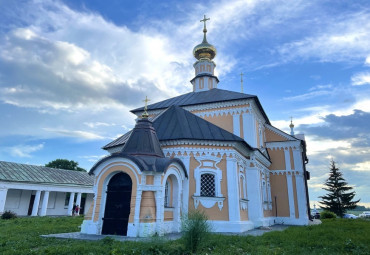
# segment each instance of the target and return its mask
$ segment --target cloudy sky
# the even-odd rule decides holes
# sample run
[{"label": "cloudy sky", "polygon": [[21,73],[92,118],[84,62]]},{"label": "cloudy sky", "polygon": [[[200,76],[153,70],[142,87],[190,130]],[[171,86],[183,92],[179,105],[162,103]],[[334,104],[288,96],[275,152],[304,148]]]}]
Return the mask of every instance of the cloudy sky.
[{"label": "cloudy sky", "polygon": [[353,1],[297,0],[271,1],[258,0],[240,1],[160,1],[140,0],[134,1],[72,0],[58,1],[38,0],[30,1],[24,0],[10,1],[0,0],[0,160],[42,165],[56,158],[65,158],[77,161],[88,170],[105,152],[99,148],[133,127],[135,118],[128,110],[141,106],[146,95],[154,102],[191,91],[190,80],[193,76],[193,63],[192,48],[202,40],[202,25],[199,21],[205,13],[212,19],[208,23],[208,41],[217,47],[218,54],[215,60],[220,81],[219,88],[240,91],[240,72],[244,73],[244,92],[258,96],[272,123],[288,133],[290,116],[294,117],[295,131],[306,135],[309,159],[308,169],[313,177],[309,182],[311,200],[316,202],[323,193],[322,185],[327,177],[330,158],[334,159],[349,183],[353,185],[362,203],[370,205],[370,1]]}]

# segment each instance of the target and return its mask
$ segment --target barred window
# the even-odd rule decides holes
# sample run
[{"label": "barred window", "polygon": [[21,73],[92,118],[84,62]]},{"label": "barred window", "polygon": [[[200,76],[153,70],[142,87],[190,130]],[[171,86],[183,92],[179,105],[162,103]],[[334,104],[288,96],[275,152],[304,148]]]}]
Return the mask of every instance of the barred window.
[{"label": "barred window", "polygon": [[206,173],[208,174],[202,174],[201,177],[201,194],[199,195],[206,197],[215,197],[215,175]]},{"label": "barred window", "polygon": [[165,188],[165,192],[164,203],[164,207],[170,207],[170,200],[169,189],[169,185],[168,181],[166,181]]}]

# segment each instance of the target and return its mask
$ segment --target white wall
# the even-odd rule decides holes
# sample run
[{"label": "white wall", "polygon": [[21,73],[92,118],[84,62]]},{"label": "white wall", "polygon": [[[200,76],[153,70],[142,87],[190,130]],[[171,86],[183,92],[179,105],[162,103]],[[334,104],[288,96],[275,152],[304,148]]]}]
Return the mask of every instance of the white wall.
[{"label": "white wall", "polygon": [[[30,203],[31,195],[37,193],[31,190],[9,189],[7,193],[5,205],[5,211],[9,210],[15,213],[20,216],[27,216]],[[48,205],[46,214],[49,215],[57,215],[55,216],[67,215],[68,206],[69,205],[65,206],[65,202],[66,192],[56,192],[50,191],[49,196]],[[93,201],[93,194],[87,194],[85,208],[85,213],[87,213],[90,206]],[[41,212],[42,203],[44,194],[44,192],[42,192],[39,205],[38,214]]]},{"label": "white wall", "polygon": [[27,190],[10,189],[8,191],[5,206],[5,210],[9,210],[14,212],[18,215],[27,215],[30,201],[31,193],[31,191]]}]

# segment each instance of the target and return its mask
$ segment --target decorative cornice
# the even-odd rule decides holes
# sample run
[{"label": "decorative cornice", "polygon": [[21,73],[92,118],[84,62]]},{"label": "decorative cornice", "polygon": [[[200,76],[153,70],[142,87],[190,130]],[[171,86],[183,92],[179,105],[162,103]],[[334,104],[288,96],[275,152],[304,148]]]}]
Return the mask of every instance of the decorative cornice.
[{"label": "decorative cornice", "polygon": [[271,175],[294,175],[299,176],[302,174],[299,171],[295,170],[271,170],[269,171]]},{"label": "decorative cornice", "polygon": [[291,148],[294,150],[302,150],[301,142],[298,140],[293,140],[295,141],[290,141],[272,142],[266,142],[266,148],[271,149],[278,149],[287,148]]}]

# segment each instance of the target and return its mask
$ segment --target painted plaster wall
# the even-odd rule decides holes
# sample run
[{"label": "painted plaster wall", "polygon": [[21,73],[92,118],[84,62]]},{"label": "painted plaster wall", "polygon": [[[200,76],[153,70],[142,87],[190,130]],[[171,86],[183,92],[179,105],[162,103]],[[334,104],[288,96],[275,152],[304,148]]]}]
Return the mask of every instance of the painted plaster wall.
[{"label": "painted plaster wall", "polygon": [[267,128],[266,127],[265,132],[266,142],[281,141],[287,141],[287,139],[270,130]]},{"label": "painted plaster wall", "polygon": [[264,210],[263,214],[264,212],[264,217],[271,217],[276,216],[274,214],[274,210]]},{"label": "painted plaster wall", "polygon": [[[270,179],[272,198],[273,206],[272,211],[275,217],[276,207],[277,205],[277,216],[280,217],[288,217],[290,216],[289,209],[289,201],[287,185],[286,175],[279,174],[277,175],[270,175]],[[275,195],[276,197],[276,204],[275,201]]]},{"label": "painted plaster wall", "polygon": [[233,133],[233,116],[230,114],[224,114],[222,115],[208,116],[204,117],[205,120],[210,122],[232,133]]},{"label": "painted plaster wall", "polygon": [[268,152],[270,156],[271,162],[271,164],[269,168],[271,170],[285,170],[286,168],[286,164],[285,160],[284,149],[282,148],[278,148],[274,149],[268,149]]},{"label": "painted plaster wall", "polygon": [[164,215],[164,221],[173,221],[173,211],[171,210],[166,210],[165,208]]},{"label": "painted plaster wall", "polygon": [[12,189],[8,190],[7,196],[5,204],[5,210],[9,210],[14,212],[18,215],[27,215],[32,191],[28,190],[21,190]]},{"label": "painted plaster wall", "polygon": [[142,194],[140,209],[140,222],[150,223],[151,222],[155,222],[156,220],[156,203],[154,193],[153,191],[143,191]]},{"label": "painted plaster wall", "polygon": [[240,220],[242,221],[246,221],[250,220],[248,218],[248,210],[244,210],[240,209]]}]

